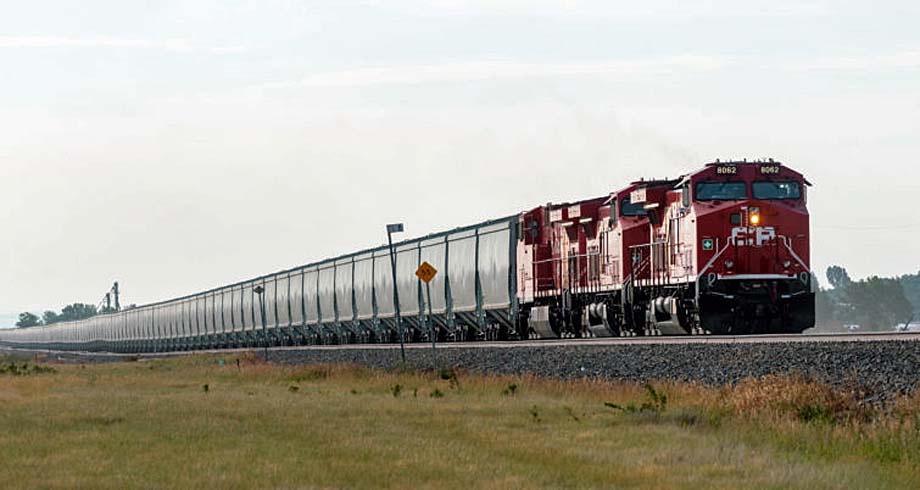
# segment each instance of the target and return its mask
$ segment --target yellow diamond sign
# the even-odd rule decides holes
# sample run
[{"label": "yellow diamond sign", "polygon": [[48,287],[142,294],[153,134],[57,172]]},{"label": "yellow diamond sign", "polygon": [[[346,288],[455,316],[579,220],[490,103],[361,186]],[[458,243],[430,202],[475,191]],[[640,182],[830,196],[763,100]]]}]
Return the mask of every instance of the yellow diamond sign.
[{"label": "yellow diamond sign", "polygon": [[422,263],[416,271],[415,274],[418,278],[427,284],[436,276],[437,270],[430,264],[427,261]]}]

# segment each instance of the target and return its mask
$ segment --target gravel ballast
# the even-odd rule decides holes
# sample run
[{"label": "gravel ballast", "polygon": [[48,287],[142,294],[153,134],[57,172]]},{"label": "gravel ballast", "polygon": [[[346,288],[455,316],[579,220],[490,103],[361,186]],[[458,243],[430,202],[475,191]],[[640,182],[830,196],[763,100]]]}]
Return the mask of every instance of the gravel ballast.
[{"label": "gravel ballast", "polygon": [[[871,400],[886,399],[896,394],[913,394],[920,379],[920,340],[887,340],[885,341],[729,343],[583,345],[439,347],[435,357],[430,348],[416,345],[406,349],[406,362],[411,367],[421,369],[448,367],[479,373],[513,375],[525,374],[566,379],[579,378],[595,378],[643,383],[655,381],[693,382],[713,386],[732,385],[746,378],[770,375],[799,375],[843,389],[857,389]],[[398,345],[383,348],[379,345],[372,348],[353,346],[346,348],[283,348],[268,350],[269,361],[286,364],[329,364],[344,363],[384,369],[398,368],[402,365]],[[52,359],[63,362],[112,362],[139,355],[83,354],[58,352],[45,354]],[[142,354],[140,357],[166,357],[174,354]],[[226,356],[239,356],[241,351],[228,351]],[[253,349],[257,355],[265,355],[262,349]]]},{"label": "gravel ballast", "polygon": [[[431,349],[411,348],[406,351],[407,364],[422,369],[449,367],[490,374],[532,374],[545,377],[570,378],[597,378],[638,382],[675,381],[695,382],[713,386],[733,384],[750,377],[797,374],[841,388],[856,388],[873,397],[887,397],[894,394],[908,394],[914,392],[920,372],[920,341],[875,341],[871,342],[758,343],[740,344],[669,344],[476,348],[453,347],[439,350],[435,361]],[[320,363],[350,363],[376,368],[390,369],[401,365],[399,350],[395,349],[314,349],[271,351],[269,355],[272,362],[303,364]]]}]

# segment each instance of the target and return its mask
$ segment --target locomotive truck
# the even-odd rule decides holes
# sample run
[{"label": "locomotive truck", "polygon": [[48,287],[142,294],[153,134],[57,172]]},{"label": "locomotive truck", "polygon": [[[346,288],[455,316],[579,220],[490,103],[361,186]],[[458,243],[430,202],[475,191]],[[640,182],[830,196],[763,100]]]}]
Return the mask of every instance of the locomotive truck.
[{"label": "locomotive truck", "polygon": [[[568,203],[551,203],[514,215],[398,243],[394,245],[395,280],[388,246],[377,247],[182,297],[78,321],[0,331],[0,343],[11,347],[138,352],[251,346],[383,342],[437,339],[443,341],[535,339],[658,335],[798,333],[813,326],[816,282],[810,268],[806,178],[777,161],[717,161],[677,179],[640,180],[605,196]],[[425,261],[439,271],[430,284],[430,305],[414,270]],[[396,316],[395,287],[402,316]]]}]

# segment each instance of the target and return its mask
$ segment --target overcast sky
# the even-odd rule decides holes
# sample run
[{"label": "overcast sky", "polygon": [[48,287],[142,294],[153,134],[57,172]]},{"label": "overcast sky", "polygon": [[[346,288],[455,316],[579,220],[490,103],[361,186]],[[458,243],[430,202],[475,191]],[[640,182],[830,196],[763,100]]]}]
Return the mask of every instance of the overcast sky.
[{"label": "overcast sky", "polygon": [[803,172],[812,181],[813,263],[817,271],[841,263],[857,277],[914,273],[920,269],[920,42],[920,6],[917,2],[741,1],[418,0],[314,1],[3,1],[0,40],[0,314],[56,309],[75,301],[96,303],[115,279],[121,282],[124,303],[145,303],[201,290],[385,242],[384,223],[402,220],[412,236],[506,215],[546,202],[604,195],[639,177],[677,176],[713,159],[774,157]]}]

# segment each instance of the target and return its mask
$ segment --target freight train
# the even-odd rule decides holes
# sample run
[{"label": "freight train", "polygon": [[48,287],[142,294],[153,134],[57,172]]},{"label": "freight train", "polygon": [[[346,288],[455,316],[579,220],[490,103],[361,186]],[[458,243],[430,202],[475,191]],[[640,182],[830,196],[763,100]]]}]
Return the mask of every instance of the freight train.
[{"label": "freight train", "polygon": [[[0,344],[14,347],[123,352],[151,352],[255,346],[386,342],[439,340],[444,341],[497,340],[662,335],[799,333],[814,325],[816,281],[810,267],[809,219],[806,190],[811,184],[798,172],[773,160],[716,162],[676,179],[640,180],[605,196],[568,203],[548,203],[522,213],[394,244],[365,250],[171,300],[73,322],[0,331]],[[425,261],[439,271],[426,289],[414,272]]]}]

